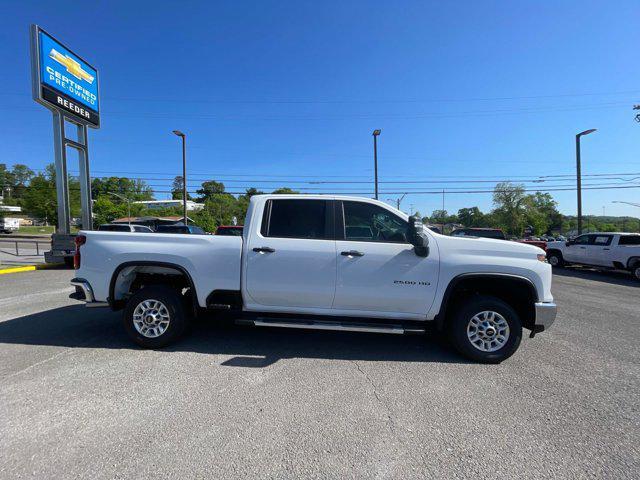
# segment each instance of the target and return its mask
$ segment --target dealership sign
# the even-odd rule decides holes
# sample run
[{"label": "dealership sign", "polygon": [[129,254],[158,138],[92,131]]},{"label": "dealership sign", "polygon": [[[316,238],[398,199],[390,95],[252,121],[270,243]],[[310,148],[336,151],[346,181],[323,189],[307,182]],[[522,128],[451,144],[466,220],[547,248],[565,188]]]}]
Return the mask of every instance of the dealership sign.
[{"label": "dealership sign", "polygon": [[39,27],[32,26],[32,74],[33,96],[36,101],[51,109],[55,109],[67,116],[91,127],[98,128],[100,123],[99,113],[100,109],[98,90],[98,72],[95,68]]}]

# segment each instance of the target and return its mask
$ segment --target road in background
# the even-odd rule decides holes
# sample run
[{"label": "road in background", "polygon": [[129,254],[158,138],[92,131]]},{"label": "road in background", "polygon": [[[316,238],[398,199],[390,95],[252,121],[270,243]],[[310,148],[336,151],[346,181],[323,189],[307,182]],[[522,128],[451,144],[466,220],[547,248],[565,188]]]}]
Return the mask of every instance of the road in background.
[{"label": "road in background", "polygon": [[200,320],[190,335],[174,347],[159,351],[143,351],[132,345],[120,325],[120,315],[105,309],[88,309],[68,299],[71,271],[43,271],[0,276],[0,478],[136,478],[157,477],[188,478],[470,478],[635,478],[640,467],[640,348],[639,285],[626,276],[565,270],[554,276],[554,292],[560,311],[553,330],[524,341],[515,356],[498,366],[469,364],[433,337],[222,327]]}]

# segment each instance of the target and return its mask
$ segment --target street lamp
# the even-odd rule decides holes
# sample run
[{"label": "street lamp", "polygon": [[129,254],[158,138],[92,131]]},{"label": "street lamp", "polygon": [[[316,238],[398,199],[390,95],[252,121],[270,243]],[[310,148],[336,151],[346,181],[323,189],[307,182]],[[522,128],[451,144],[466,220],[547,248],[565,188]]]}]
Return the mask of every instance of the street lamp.
[{"label": "street lamp", "polygon": [[117,193],[111,192],[106,192],[109,194],[119,198],[122,200],[127,202],[128,210],[128,224],[131,225],[131,200],[126,197]]},{"label": "street lamp", "polygon": [[400,209],[400,205],[403,199],[406,197],[407,193],[404,193],[402,196],[394,200],[395,199],[392,199],[388,198],[387,201],[396,202],[397,208],[399,211]]},{"label": "street lamp", "polygon": [[183,172],[183,210],[184,224],[187,225],[188,224],[187,209],[187,189],[186,166],[186,135],[182,132],[178,130],[173,130],[173,133],[178,136],[182,138],[182,150]]},{"label": "street lamp", "polygon": [[375,129],[372,134],[374,139],[374,165],[375,187],[375,198],[377,201],[378,197],[378,180],[377,157],[377,137],[380,135],[381,131],[380,129]]},{"label": "street lamp", "polygon": [[596,129],[590,129],[579,133],[576,136],[576,164],[577,186],[577,205],[578,235],[582,234],[582,208],[581,185],[581,160],[580,139],[581,137],[592,133],[596,131]]}]

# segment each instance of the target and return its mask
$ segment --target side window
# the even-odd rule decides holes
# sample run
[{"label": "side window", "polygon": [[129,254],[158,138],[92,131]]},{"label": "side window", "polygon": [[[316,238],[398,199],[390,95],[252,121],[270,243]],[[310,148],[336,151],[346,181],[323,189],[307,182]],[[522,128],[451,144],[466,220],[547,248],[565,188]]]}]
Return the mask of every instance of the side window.
[{"label": "side window", "polygon": [[617,244],[622,245],[640,245],[640,235],[623,235],[625,236],[620,236],[619,243]]},{"label": "side window", "polygon": [[270,210],[264,215],[261,233],[267,237],[312,239],[330,239],[327,226],[327,202],[323,200],[271,200],[264,208]]},{"label": "side window", "polygon": [[608,235],[595,235],[593,240],[593,244],[599,246],[606,246],[610,245],[612,240],[612,236]]},{"label": "side window", "polygon": [[587,245],[589,242],[589,235],[581,235],[574,240],[574,243],[577,245]]},{"label": "side window", "polygon": [[400,243],[407,243],[407,237],[408,223],[382,207],[368,203],[345,201],[343,203],[345,232],[344,230],[344,240]]}]

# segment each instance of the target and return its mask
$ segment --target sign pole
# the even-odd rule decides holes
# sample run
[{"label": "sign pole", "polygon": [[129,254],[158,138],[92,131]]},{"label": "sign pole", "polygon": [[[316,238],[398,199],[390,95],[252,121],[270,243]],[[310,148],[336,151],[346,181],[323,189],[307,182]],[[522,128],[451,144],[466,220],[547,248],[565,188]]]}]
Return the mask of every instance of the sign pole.
[{"label": "sign pole", "polygon": [[58,111],[53,111],[54,154],[55,158],[56,191],[57,195],[57,210],[58,214],[57,229],[57,234],[70,234],[70,221],[69,202],[68,181],[66,160],[66,156],[64,116]]},{"label": "sign pole", "polygon": [[85,125],[77,124],[77,135],[78,141],[84,148],[78,148],[79,158],[79,174],[82,216],[82,228],[85,230],[93,230],[92,204],[91,181],[90,175],[87,127]]}]

